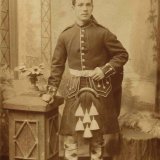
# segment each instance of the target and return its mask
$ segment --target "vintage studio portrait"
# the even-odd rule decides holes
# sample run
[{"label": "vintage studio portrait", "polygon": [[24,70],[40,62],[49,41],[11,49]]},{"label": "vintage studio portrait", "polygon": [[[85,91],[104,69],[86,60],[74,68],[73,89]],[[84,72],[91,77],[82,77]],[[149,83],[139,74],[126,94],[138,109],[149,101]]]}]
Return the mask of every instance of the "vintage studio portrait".
[{"label": "vintage studio portrait", "polygon": [[0,0],[0,160],[160,160],[160,0],[145,0],[141,1],[137,0],[132,1],[126,0]]}]

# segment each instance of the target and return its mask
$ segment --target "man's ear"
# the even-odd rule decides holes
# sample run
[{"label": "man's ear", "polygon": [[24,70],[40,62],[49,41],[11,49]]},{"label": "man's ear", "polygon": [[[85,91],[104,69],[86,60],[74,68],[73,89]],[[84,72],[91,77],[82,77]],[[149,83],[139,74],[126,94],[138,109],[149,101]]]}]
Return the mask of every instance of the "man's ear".
[{"label": "man's ear", "polygon": [[75,14],[75,6],[73,4],[71,7],[73,13]]}]

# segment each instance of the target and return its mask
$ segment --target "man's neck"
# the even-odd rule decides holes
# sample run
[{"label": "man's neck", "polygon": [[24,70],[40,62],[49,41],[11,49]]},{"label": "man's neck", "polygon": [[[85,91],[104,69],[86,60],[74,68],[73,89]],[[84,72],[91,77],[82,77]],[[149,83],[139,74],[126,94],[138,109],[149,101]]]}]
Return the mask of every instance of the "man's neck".
[{"label": "man's neck", "polygon": [[86,21],[84,21],[76,20],[76,23],[80,26],[85,26],[89,24],[90,22],[90,20]]}]

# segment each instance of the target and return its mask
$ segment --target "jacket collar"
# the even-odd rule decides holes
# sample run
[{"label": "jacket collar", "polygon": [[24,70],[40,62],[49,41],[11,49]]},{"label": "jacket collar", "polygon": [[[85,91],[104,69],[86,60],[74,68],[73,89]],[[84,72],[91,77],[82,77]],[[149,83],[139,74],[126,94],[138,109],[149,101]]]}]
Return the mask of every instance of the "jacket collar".
[{"label": "jacket collar", "polygon": [[91,18],[88,22],[83,25],[79,25],[78,23],[75,23],[75,27],[76,26],[79,28],[88,28],[92,23],[93,22]]}]

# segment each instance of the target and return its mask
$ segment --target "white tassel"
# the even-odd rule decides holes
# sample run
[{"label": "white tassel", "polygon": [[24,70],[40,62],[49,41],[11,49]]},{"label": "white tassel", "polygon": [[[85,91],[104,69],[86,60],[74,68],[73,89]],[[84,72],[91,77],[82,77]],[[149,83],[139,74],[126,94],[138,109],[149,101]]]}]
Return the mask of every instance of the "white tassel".
[{"label": "white tassel", "polygon": [[92,104],[89,114],[91,116],[99,115],[97,110],[93,103]]},{"label": "white tassel", "polygon": [[77,117],[81,117],[82,116],[83,118],[84,114],[84,113],[82,109],[81,105],[80,103],[75,113],[76,118]]},{"label": "white tassel", "polygon": [[90,128],[92,130],[99,130],[100,129],[98,124],[94,117],[93,118],[93,119],[91,123]]},{"label": "white tassel", "polygon": [[84,131],[84,126],[82,120],[81,122],[81,118],[79,118],[79,120],[77,122],[75,129],[77,131]]},{"label": "white tassel", "polygon": [[91,138],[93,136],[88,125],[88,123],[85,129],[83,137],[86,138]]},{"label": "white tassel", "polygon": [[84,116],[83,123],[91,123],[91,119],[87,110],[87,108]]}]

